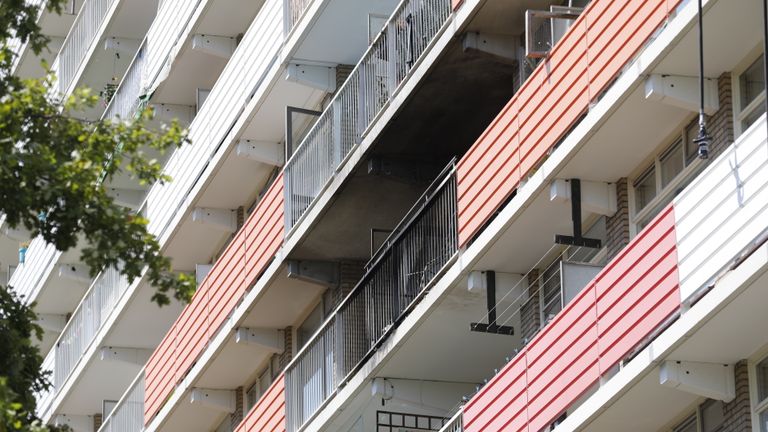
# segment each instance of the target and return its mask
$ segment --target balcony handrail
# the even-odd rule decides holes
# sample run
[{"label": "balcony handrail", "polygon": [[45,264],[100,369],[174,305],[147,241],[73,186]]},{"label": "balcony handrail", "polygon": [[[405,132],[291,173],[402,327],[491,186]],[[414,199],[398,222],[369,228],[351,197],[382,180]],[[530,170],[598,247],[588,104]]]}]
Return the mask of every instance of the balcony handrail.
[{"label": "balcony handrail", "polygon": [[113,5],[120,0],[86,0],[80,9],[77,16],[66,37],[57,56],[59,62],[58,79],[59,91],[64,94],[69,88],[87,53],[96,41],[95,37],[102,26],[104,21]]},{"label": "balcony handrail", "polygon": [[[53,349],[56,353],[54,380],[56,393],[60,390],[62,384],[66,382],[79,363],[83,361],[82,354],[88,350],[93,343],[98,333],[103,327],[104,323],[115,311],[114,306],[120,301],[130,285],[125,276],[121,274],[119,269],[111,267],[100,272],[94,279],[89,289],[83,297],[56,341]],[[89,307],[92,308],[91,315],[87,315]]]},{"label": "balcony handrail", "polygon": [[[114,407],[107,418],[106,417],[97,432],[135,432],[141,431],[143,427],[143,411],[145,380],[145,371],[142,369],[127,388]],[[117,424],[113,428],[113,422]],[[136,409],[138,404],[140,408]]]},{"label": "balcony handrail", "polygon": [[[122,77],[114,94],[105,108],[102,119],[115,119],[119,116],[121,120],[125,121],[129,120],[130,115],[135,114],[135,110],[138,105],[129,109],[130,113],[119,112],[121,107],[118,100],[126,97],[131,98],[130,91],[136,83],[138,78],[138,93],[142,91],[141,84],[144,64],[145,50],[147,39],[145,36],[133,57],[126,72]],[[139,94],[133,96],[138,99]],[[132,87],[128,88],[129,84]]]},{"label": "balcony handrail", "polygon": [[[446,27],[451,17],[450,0],[429,0],[417,2],[412,0],[401,0],[393,13],[334,96],[328,105],[285,164],[286,180],[286,208],[285,217],[286,231],[291,232],[357,145],[365,136],[389,103],[401,88],[403,83]],[[295,169],[306,165],[310,169]]]},{"label": "balcony handrail", "polygon": [[[416,214],[409,214],[396,229],[390,243],[377,254],[377,259],[351,291],[340,303],[317,331],[296,355],[286,368],[287,386],[291,388],[287,404],[289,430],[297,430],[325,404],[340,386],[348,381],[420,300],[425,290],[450,262],[458,251],[457,232],[455,165],[453,160],[434,184],[438,189],[429,188],[419,200],[424,205],[416,205]],[[309,402],[312,413],[308,415],[301,389],[308,386],[318,385],[315,379],[322,379],[323,389],[313,394],[315,400]],[[312,372],[311,377],[305,380],[305,369],[316,367],[319,360],[322,364],[320,378]],[[409,245],[403,246],[409,239],[422,246],[416,250]],[[319,345],[322,352],[320,359],[316,358]],[[379,298],[380,302],[369,303],[372,298]],[[348,320],[364,322],[344,324]],[[303,414],[296,412],[300,404]],[[342,332],[354,333],[343,337]],[[294,373],[300,374],[298,382]]]}]

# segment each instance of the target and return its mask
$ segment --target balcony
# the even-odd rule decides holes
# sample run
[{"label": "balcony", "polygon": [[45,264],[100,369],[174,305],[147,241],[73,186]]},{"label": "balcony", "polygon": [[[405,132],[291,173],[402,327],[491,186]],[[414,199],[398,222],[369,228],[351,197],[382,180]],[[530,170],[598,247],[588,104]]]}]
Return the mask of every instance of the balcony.
[{"label": "balcony", "polygon": [[455,222],[456,198],[454,168],[451,164],[429,189],[385,242],[383,246],[367,265],[365,276],[324,323],[322,327],[297,355],[286,371],[287,415],[287,430],[298,431],[350,378],[421,298],[424,290],[449,262],[457,251],[457,234]]},{"label": "balcony", "polygon": [[143,406],[144,384],[144,374],[140,373],[125,393],[109,413],[104,413],[104,420],[98,432],[118,432],[141,431],[143,427]]},{"label": "balcony", "polygon": [[[45,72],[41,66],[40,61],[45,60],[48,64],[52,64],[76,18],[79,9],[82,5],[82,0],[73,0],[63,7],[61,15],[41,9],[37,21],[43,34],[50,38],[48,49],[41,52],[38,57],[30,50],[27,44],[21,44],[17,41],[13,41],[17,56],[14,60],[13,71],[15,75],[25,78],[41,78]],[[46,3],[45,0],[28,0],[27,3],[42,7]]]}]

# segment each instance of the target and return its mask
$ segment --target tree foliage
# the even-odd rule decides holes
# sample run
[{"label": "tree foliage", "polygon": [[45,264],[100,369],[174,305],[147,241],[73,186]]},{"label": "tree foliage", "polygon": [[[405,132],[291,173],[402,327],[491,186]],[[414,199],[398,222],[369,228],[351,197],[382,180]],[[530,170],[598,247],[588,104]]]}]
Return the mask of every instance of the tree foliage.
[{"label": "tree foliage", "polygon": [[[195,289],[193,276],[173,273],[170,261],[162,255],[159,243],[147,229],[147,221],[138,214],[117,204],[104,186],[117,179],[147,185],[171,180],[163,176],[157,156],[186,142],[185,133],[176,123],[160,128],[150,128],[151,111],[140,112],[132,122],[86,119],[83,114],[96,106],[99,98],[86,89],[79,89],[62,99],[51,91],[55,78],[50,72],[41,79],[23,79],[13,75],[14,47],[25,43],[36,55],[46,49],[48,41],[37,24],[39,9],[25,0],[0,0],[0,211],[9,227],[25,227],[34,236],[40,236],[61,251],[77,249],[93,276],[106,267],[118,267],[131,281],[144,275],[155,288],[153,300],[160,305],[167,304],[171,298],[188,301]],[[0,287],[0,431],[49,431],[35,417],[35,394],[50,387],[47,377],[40,369],[42,359],[33,338],[40,338],[41,330],[34,322],[33,306],[15,295],[10,287]],[[59,13],[67,0],[47,0],[44,5],[51,11]]]}]

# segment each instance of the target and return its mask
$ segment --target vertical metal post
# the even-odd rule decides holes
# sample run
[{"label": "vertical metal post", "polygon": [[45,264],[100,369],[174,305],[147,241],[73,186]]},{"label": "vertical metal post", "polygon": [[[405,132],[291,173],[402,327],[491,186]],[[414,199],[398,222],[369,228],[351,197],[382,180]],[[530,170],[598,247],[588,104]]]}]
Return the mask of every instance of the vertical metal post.
[{"label": "vertical metal post", "polygon": [[489,271],[484,272],[486,273],[486,288],[487,292],[486,295],[487,299],[488,317],[488,323],[490,327],[495,327],[497,323],[496,300],[496,290],[495,283],[496,279],[495,275],[495,271]]},{"label": "vertical metal post", "polygon": [[570,180],[571,192],[572,211],[573,233],[574,239],[582,239],[582,231],[581,208],[581,196],[580,179],[574,178]]}]

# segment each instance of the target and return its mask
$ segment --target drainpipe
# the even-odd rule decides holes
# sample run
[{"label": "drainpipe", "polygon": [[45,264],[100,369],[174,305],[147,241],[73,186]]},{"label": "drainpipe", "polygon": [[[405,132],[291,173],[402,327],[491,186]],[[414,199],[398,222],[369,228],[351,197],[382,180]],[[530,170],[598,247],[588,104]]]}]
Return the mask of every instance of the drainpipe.
[{"label": "drainpipe", "polygon": [[704,94],[704,59],[703,36],[703,13],[702,0],[698,0],[698,28],[699,50],[699,88],[700,96],[699,119],[699,129],[698,136],[692,141],[697,145],[698,151],[698,157],[701,159],[708,159],[709,153],[709,147],[711,142],[711,138],[706,129],[706,120],[704,110],[705,97]]}]

